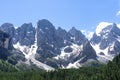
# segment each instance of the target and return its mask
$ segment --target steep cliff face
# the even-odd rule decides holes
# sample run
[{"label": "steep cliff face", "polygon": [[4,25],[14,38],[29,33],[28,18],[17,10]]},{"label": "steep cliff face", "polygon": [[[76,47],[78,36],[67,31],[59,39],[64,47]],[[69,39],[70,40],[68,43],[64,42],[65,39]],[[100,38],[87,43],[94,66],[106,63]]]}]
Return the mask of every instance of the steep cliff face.
[{"label": "steep cliff face", "polygon": [[[96,61],[96,57],[97,57],[95,52],[87,38],[82,34],[80,30],[78,30],[74,27],[73,27],[68,31],[65,30],[59,27],[57,30],[54,25],[49,21],[45,19],[43,19],[38,21],[37,26],[35,29],[31,23],[25,23],[16,29],[14,28],[12,24],[8,23],[6,23],[1,26],[1,30],[8,33],[12,39],[14,48],[16,49],[12,50],[12,52],[16,54],[13,55],[16,61],[21,61],[26,64],[32,65],[33,64],[42,69],[48,70],[52,70],[55,68],[69,68],[73,67],[76,68],[80,67],[85,63],[90,60],[92,61]],[[8,43],[8,39],[7,38],[5,43]],[[6,44],[5,47],[8,47]]]},{"label": "steep cliff face", "polygon": [[32,25],[32,23],[24,23],[22,26],[17,28],[16,31],[15,39],[17,39],[16,42],[17,43],[18,41],[21,45],[25,45],[28,46],[34,44],[35,38],[35,29]]},{"label": "steep cliff face", "polygon": [[[3,23],[5,24],[1,25],[0,30],[0,58],[4,60],[6,60],[11,63],[15,65],[15,63],[16,65],[18,61],[24,61],[25,60],[24,56],[21,51],[17,50],[13,47],[13,43],[16,41],[15,34],[16,36],[16,31],[13,25],[14,24],[7,23]],[[10,60],[14,60],[14,62],[12,61]]]},{"label": "steep cliff face", "polygon": [[56,29],[55,28],[52,23],[47,20],[43,19],[44,20],[39,20],[37,24],[37,41],[38,45],[37,54],[38,52],[37,60],[39,60],[39,61],[47,64],[53,67],[63,68],[78,67],[83,66],[80,64],[84,64],[87,60],[92,59],[93,61],[96,60],[96,54],[94,50],[90,44],[88,40],[81,32],[81,31],[78,30],[74,28],[74,27],[67,32],[67,31],[59,27],[60,28]]},{"label": "steep cliff face", "polygon": [[0,58],[6,60],[9,55],[10,57],[10,54],[8,50],[12,50],[13,46],[12,47],[12,42],[10,41],[12,41],[9,35],[6,33],[0,30]]}]

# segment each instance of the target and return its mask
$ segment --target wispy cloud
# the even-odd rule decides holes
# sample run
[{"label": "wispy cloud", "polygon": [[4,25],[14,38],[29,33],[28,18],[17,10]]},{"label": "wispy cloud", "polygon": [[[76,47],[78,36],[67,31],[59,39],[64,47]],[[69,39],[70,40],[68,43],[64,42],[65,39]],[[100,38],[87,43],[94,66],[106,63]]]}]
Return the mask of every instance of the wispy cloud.
[{"label": "wispy cloud", "polygon": [[116,16],[120,16],[120,12],[119,10],[116,14]]},{"label": "wispy cloud", "polygon": [[81,31],[86,37],[87,38],[90,40],[93,36],[94,32],[86,30],[81,30]]}]

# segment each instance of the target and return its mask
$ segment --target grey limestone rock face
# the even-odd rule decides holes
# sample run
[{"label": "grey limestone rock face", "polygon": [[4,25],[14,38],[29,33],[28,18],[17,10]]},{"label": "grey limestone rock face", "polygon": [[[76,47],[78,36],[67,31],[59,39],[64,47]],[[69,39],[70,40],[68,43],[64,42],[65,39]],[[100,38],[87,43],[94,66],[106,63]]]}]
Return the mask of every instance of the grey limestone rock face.
[{"label": "grey limestone rock face", "polygon": [[[86,58],[83,62],[87,61],[87,59],[95,59],[96,61],[96,55],[95,51],[94,51],[86,37],[80,32],[81,31],[74,28],[74,27],[68,31],[68,32],[60,27],[59,26],[57,30],[52,23],[47,20],[43,19],[44,20],[39,20],[37,24],[37,42],[38,48],[37,52],[39,55],[41,57],[37,59],[40,60],[40,61],[49,65],[51,63],[55,64],[53,65],[59,67],[61,66],[59,65],[63,65],[66,66],[70,63],[72,63],[78,60],[84,56],[88,56],[84,58]],[[75,44],[79,46],[83,45],[84,47],[84,51],[80,51],[77,53],[81,55],[75,57],[75,55],[71,55],[67,60],[60,59],[58,60],[53,59],[53,57],[54,57],[61,54],[61,49],[65,47],[64,52],[69,53],[71,53],[73,50],[74,49],[69,46],[73,46],[71,45]],[[53,60],[55,62],[48,61],[48,58]],[[89,43],[87,44],[85,46],[85,43]],[[67,46],[69,47],[66,47]]]},{"label": "grey limestone rock face", "polygon": [[[75,27],[72,28],[68,31],[65,30],[60,27],[59,26],[57,30],[54,25],[49,21],[45,19],[44,19],[37,21],[37,28],[33,27],[32,23],[25,23],[19,27],[18,28],[14,28],[13,24],[7,23],[3,24],[0,29],[9,34],[12,39],[12,43],[15,44],[19,43],[22,46],[27,46],[29,47],[35,43],[35,40],[37,40],[37,49],[36,53],[35,58],[41,62],[53,67],[57,67],[58,68],[62,66],[66,66],[70,63],[73,63],[83,58],[79,63],[83,63],[87,61],[88,59],[92,59],[96,60],[96,54],[87,38],[82,34],[80,30],[75,29]],[[16,49],[14,49],[13,52],[15,53],[14,57],[16,58],[14,59],[19,61],[21,59],[23,61],[25,60],[24,56],[21,52]],[[58,60],[53,57],[55,57],[61,54],[62,50],[66,53],[71,54],[70,56],[65,59],[59,58]],[[83,46],[81,50],[80,49],[73,46],[74,45],[76,45],[78,47]],[[63,49],[64,47],[64,51]]]},{"label": "grey limestone rock face", "polygon": [[9,34],[11,38],[12,37],[13,38],[15,34],[15,29],[13,24],[9,23],[5,23],[1,25],[0,29],[5,32]]},{"label": "grey limestone rock face", "polygon": [[17,42],[18,42],[22,45],[30,46],[30,45],[34,44],[35,38],[35,33],[36,33],[35,29],[32,25],[32,23],[24,23],[22,26],[17,28],[16,31],[17,32],[15,36]]},{"label": "grey limestone rock face", "polygon": [[6,60],[8,57],[9,56],[11,55],[9,51],[11,51],[13,48],[11,40],[10,35],[0,30],[0,59]]},{"label": "grey limestone rock face", "polygon": [[71,35],[72,38],[73,36],[72,40],[73,38],[73,42],[79,45],[80,45],[87,41],[87,37],[86,39],[85,37],[81,32],[80,30],[75,29],[75,27],[71,27],[73,28],[69,30],[69,32]]},{"label": "grey limestone rock face", "polygon": [[102,30],[100,33],[100,36],[96,36],[98,35],[94,34],[90,42],[94,45],[99,44],[99,46],[101,50],[106,50],[104,49],[108,48],[108,54],[115,54],[115,55],[120,52],[118,49],[119,47],[120,34],[120,30],[114,22],[112,25],[109,25],[107,26],[103,29]]}]

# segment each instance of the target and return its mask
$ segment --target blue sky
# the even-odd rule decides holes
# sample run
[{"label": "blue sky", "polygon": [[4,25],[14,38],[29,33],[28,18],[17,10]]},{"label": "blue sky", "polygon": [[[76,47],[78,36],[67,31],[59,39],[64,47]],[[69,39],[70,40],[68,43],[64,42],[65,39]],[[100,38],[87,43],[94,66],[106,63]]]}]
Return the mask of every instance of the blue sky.
[{"label": "blue sky", "polygon": [[59,26],[67,30],[74,26],[75,27],[78,29],[84,29],[94,31],[96,27],[99,23],[104,21],[109,22],[111,22],[120,23],[120,12],[117,16],[118,11],[120,11],[120,0],[0,0],[0,25],[4,23],[4,22],[8,22],[12,23],[16,26],[20,26],[24,23],[27,23],[32,22],[35,26],[37,22],[40,19],[47,19],[53,23],[56,27],[56,28]]}]

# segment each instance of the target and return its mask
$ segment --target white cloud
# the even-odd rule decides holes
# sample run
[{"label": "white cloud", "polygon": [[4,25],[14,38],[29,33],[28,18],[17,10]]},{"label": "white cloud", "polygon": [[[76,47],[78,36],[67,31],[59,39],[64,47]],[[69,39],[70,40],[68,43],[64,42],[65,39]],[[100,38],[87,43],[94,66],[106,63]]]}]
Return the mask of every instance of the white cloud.
[{"label": "white cloud", "polygon": [[116,16],[120,16],[120,12],[119,10],[116,14]]},{"label": "white cloud", "polygon": [[94,32],[89,32],[88,37],[91,39],[93,36]]},{"label": "white cloud", "polygon": [[100,32],[101,32],[103,28],[107,27],[108,25],[112,25],[114,23],[102,22],[100,23],[99,23],[96,29],[96,33],[99,37],[100,36]]},{"label": "white cloud", "polygon": [[81,30],[81,31],[86,37],[86,38],[90,40],[93,36],[94,32],[93,32],[86,30]]},{"label": "white cloud", "polygon": [[118,24],[117,25],[120,29],[120,24]]}]

